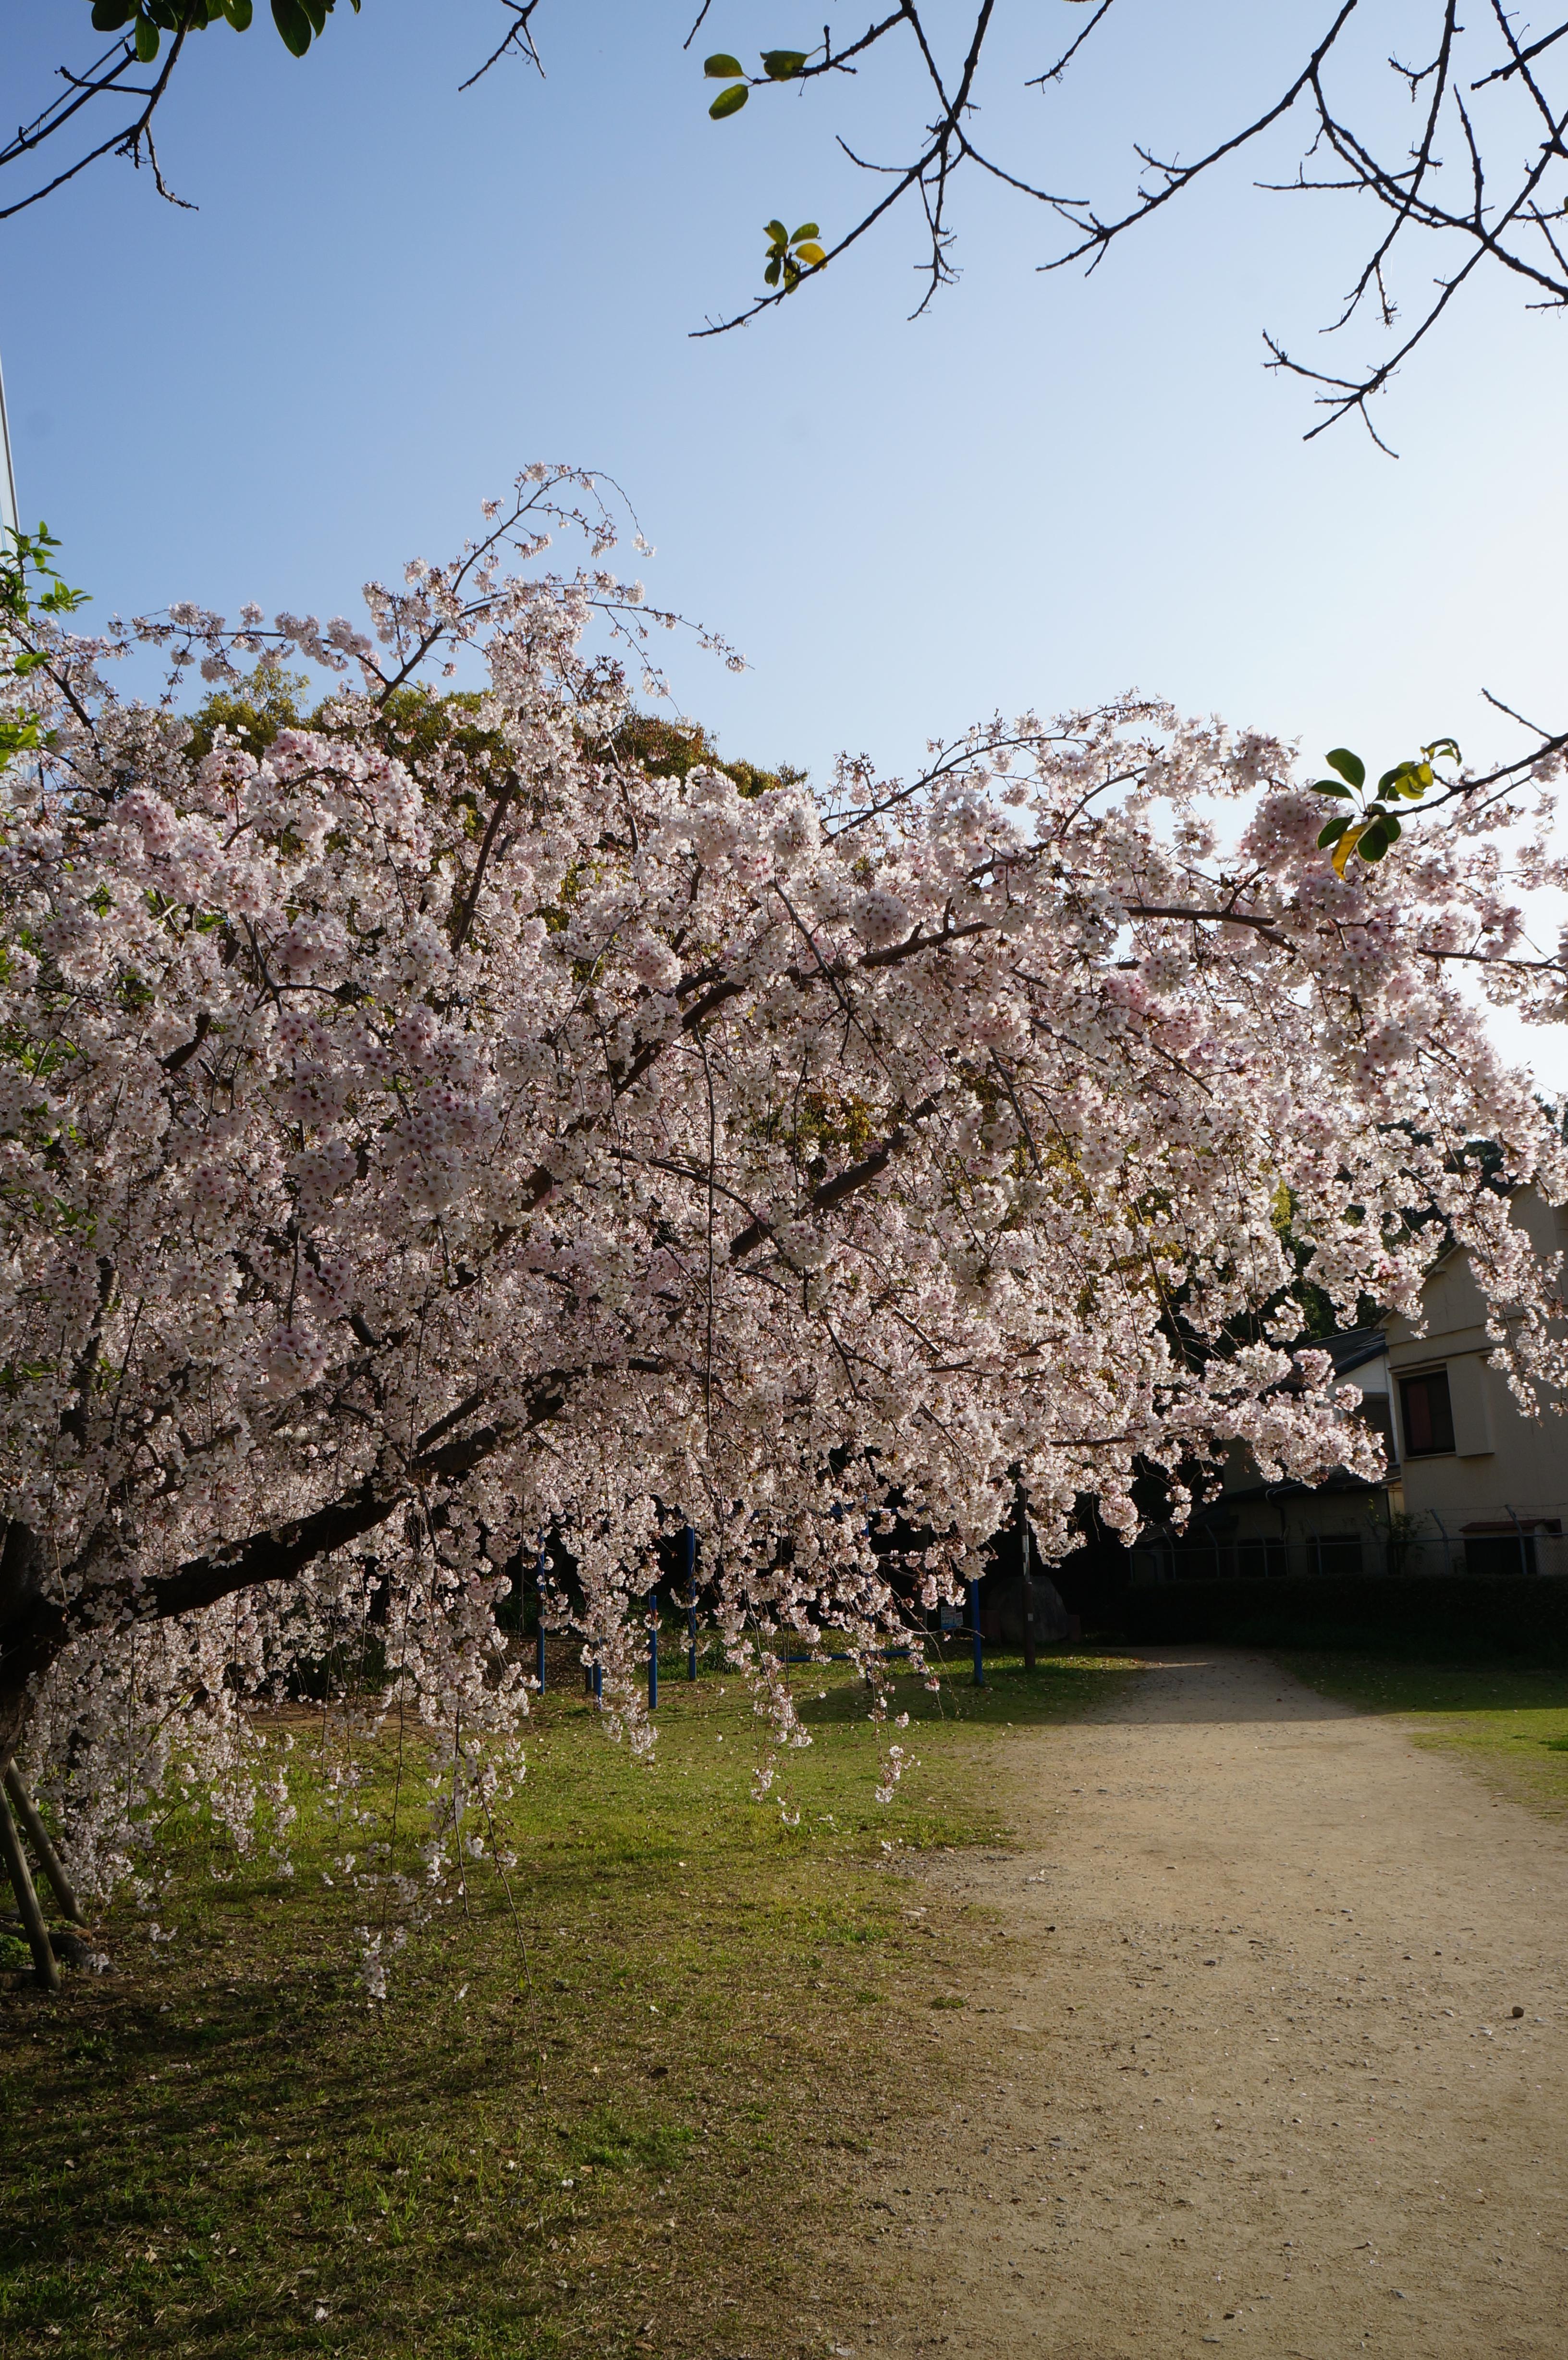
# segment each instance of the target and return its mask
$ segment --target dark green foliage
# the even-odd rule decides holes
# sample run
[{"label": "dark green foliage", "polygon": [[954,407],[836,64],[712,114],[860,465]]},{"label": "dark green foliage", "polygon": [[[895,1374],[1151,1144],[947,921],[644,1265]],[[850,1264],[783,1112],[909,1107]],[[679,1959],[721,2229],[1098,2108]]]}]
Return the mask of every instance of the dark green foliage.
[{"label": "dark green foliage", "polygon": [[1538,1664],[1568,1666],[1568,1582],[1540,1576],[1495,1579],[1398,1576],[1341,1579],[1308,1576],[1262,1580],[1181,1581],[1131,1589],[1126,1600],[1126,1636],[1136,1641],[1347,1649],[1469,1659],[1524,1658]]},{"label": "dark green foliage", "polygon": [[299,701],[310,685],[304,675],[258,668],[240,688],[217,691],[209,695],[191,718],[191,735],[186,748],[193,759],[201,759],[212,750],[219,728],[224,728],[253,758],[261,758],[283,728],[310,727],[310,716]]},{"label": "dark green foliage", "polygon": [[[139,63],[149,63],[158,57],[163,35],[204,31],[208,25],[224,21],[236,32],[248,31],[254,17],[254,0],[92,0],[92,24],[100,32],[127,31]],[[271,14],[279,37],[294,57],[303,56],[313,39],[324,31],[327,16],[333,12],[337,0],[271,0]],[[362,0],[349,0],[350,6],[358,14]]]},{"label": "dark green foliage", "polygon": [[742,759],[723,759],[702,725],[676,725],[656,715],[632,714],[616,733],[612,750],[623,759],[637,762],[651,775],[684,778],[698,766],[718,769],[734,781],[742,797],[751,797],[776,788],[800,783],[807,774],[787,764],[768,771]]},{"label": "dark green foliage", "polygon": [[[423,776],[437,760],[452,758],[471,781],[486,773],[497,783],[506,768],[506,748],[499,734],[482,728],[474,718],[482,701],[473,691],[433,692],[412,685],[397,691],[381,708],[374,731],[384,750]],[[198,759],[212,750],[219,727],[224,728],[253,756],[261,757],[285,727],[306,727],[332,737],[338,727],[331,697],[311,709],[303,701],[310,685],[306,676],[258,666],[245,682],[208,694],[191,716],[188,750]],[[634,713],[622,724],[607,750],[613,759],[638,764],[652,775],[684,779],[698,765],[721,770],[746,798],[803,781],[806,773],[788,765],[766,770],[743,759],[724,759],[701,725],[678,725],[655,715]]]}]

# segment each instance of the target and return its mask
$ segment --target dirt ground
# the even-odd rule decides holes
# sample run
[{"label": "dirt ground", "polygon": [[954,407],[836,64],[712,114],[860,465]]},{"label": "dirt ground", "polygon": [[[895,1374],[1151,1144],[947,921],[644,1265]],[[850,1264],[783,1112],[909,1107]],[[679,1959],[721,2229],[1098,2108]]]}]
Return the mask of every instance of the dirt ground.
[{"label": "dirt ground", "polygon": [[1073,2360],[1239,2342],[1256,2352],[1324,2360],[1365,2350],[1439,2360],[1560,2360],[1568,2350],[1568,1834],[1493,1793],[1464,1766],[1301,1687],[1260,1655],[1172,1649],[1157,1654],[1117,1706],[1074,1729],[1018,1732],[1005,1756],[1018,1852],[943,1858],[930,1874],[995,1925],[964,2009],[931,2014],[929,2037],[974,2058],[966,2101],[905,2134],[859,2190],[865,2229],[822,2260],[858,2316],[831,2348],[861,2360],[898,2360],[916,2352]]}]

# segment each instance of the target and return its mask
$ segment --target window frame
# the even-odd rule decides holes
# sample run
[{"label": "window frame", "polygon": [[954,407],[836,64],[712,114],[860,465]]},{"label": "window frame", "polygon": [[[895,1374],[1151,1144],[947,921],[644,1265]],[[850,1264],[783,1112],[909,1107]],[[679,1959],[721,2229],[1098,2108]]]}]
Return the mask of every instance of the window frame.
[{"label": "window frame", "polygon": [[[1456,1455],[1456,1444],[1452,1394],[1446,1361],[1428,1368],[1400,1372],[1398,1379],[1401,1457],[1407,1459]],[[1441,1380],[1447,1438],[1422,1445],[1412,1440],[1409,1407],[1410,1390],[1415,1385],[1430,1386]],[[1432,1426],[1429,1408],[1428,1422]]]}]

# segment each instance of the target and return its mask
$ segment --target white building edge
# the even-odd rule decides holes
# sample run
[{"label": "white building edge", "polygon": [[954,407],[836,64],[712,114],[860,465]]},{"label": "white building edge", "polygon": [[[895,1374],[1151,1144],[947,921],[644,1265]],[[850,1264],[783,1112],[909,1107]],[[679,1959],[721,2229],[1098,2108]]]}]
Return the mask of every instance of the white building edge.
[{"label": "white building edge", "polygon": [[[1261,1482],[1248,1452],[1233,1451],[1219,1498],[1195,1516],[1186,1534],[1146,1528],[1133,1552],[1133,1580],[1318,1575],[1568,1575],[1568,1419],[1550,1402],[1537,1419],[1525,1415],[1487,1356],[1485,1305],[1464,1251],[1455,1247],[1438,1259],[1423,1285],[1421,1327],[1395,1313],[1377,1326],[1321,1339],[1341,1374],[1363,1390],[1362,1415],[1384,1441],[1386,1480],[1368,1484],[1340,1470],[1320,1485]],[[1544,1255],[1568,1248],[1568,1208],[1552,1208],[1535,1191],[1520,1191],[1511,1212]]]}]

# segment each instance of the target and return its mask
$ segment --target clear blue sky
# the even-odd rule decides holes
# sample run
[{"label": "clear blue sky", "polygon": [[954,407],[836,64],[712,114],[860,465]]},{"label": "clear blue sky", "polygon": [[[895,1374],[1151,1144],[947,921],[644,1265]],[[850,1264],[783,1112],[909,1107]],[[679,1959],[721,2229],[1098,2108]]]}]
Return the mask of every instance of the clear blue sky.
[{"label": "clear blue sky", "polygon": [[[1035,275],[1051,243],[1046,219],[975,182],[957,193],[962,282],[908,326],[916,225],[896,225],[794,301],[738,334],[702,343],[685,333],[757,285],[769,215],[842,227],[861,191],[829,137],[839,125],[890,152],[897,92],[785,95],[714,126],[677,0],[551,0],[539,23],[549,82],[513,64],[457,94],[499,21],[491,0],[368,0],[295,63],[263,20],[243,39],[213,27],[160,125],[165,171],[199,212],[162,205],[146,175],[109,164],[0,234],[0,314],[22,510],[46,517],[103,610],[152,608],[175,596],[351,611],[362,578],[456,546],[488,494],[535,456],[603,467],[626,486],[659,554],[644,569],[651,595],[721,628],[752,662],[741,679],[693,656],[677,672],[679,697],[735,753],[820,767],[844,745],[896,766],[924,740],[997,707],[1053,709],[1135,685],[1301,738],[1311,759],[1345,740],[1382,763],[1441,730],[1479,754],[1508,742],[1478,705],[1484,684],[1552,724],[1563,719],[1563,323],[1527,318],[1505,292],[1484,293],[1380,407],[1398,464],[1348,426],[1304,446],[1305,395],[1261,370],[1264,324],[1307,354],[1350,268],[1356,224],[1249,190],[1256,166],[1180,209],[1090,279]],[[1267,82],[1323,11],[1292,0],[1267,15],[1231,0],[1184,12],[1127,0],[1124,92],[1098,76],[1053,105],[1004,93],[1079,15],[1050,0],[1009,0],[987,128],[1007,131],[1028,165],[1109,199],[1127,185],[1134,137],[1193,144]],[[11,1],[0,102],[14,120],[47,76],[86,0]],[[715,0],[698,49],[814,38],[800,0]]]}]

